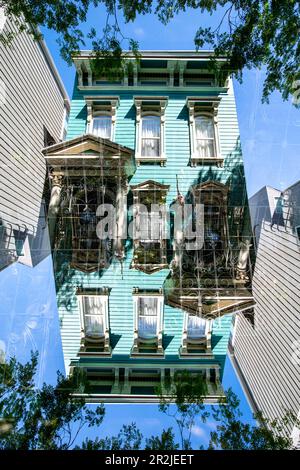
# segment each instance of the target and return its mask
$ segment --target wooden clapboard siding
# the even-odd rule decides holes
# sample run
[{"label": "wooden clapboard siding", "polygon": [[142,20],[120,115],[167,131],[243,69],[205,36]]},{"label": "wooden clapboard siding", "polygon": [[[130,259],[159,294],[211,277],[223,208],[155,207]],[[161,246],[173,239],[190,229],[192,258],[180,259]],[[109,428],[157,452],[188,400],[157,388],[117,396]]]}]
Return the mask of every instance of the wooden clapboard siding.
[{"label": "wooden clapboard siding", "polygon": [[[9,48],[0,43],[0,78],[1,84],[5,91],[5,99],[0,105],[0,218],[5,225],[10,226],[17,230],[27,228],[28,233],[36,234],[46,173],[45,161],[41,151],[44,146],[44,126],[56,141],[60,141],[65,105],[68,105],[68,99],[61,82],[48,58],[45,47],[42,43],[35,41],[26,32],[16,35]],[[4,32],[16,32],[16,28],[12,21],[6,20]],[[14,250],[16,245],[12,237],[10,249]]]},{"label": "wooden clapboard siding", "polygon": [[[255,220],[256,224],[260,222],[258,248],[253,283],[253,292],[256,303],[254,328],[242,315],[236,322],[234,338],[234,354],[237,362],[257,407],[270,419],[282,416],[285,409],[292,409],[297,415],[300,408],[299,388],[300,384],[299,340],[300,336],[300,301],[299,290],[300,268],[300,250],[299,241],[292,225],[288,223],[286,229],[282,227],[277,228],[275,224],[271,230],[270,216],[267,220]],[[257,198],[253,197],[253,209],[261,200],[266,201],[268,188],[264,188]],[[285,431],[289,435],[292,427],[286,426]]]},{"label": "wooden clapboard siding", "polygon": [[[193,168],[189,166],[190,148],[188,113],[185,105],[187,96],[195,96],[196,91],[188,88],[186,92],[178,91],[145,91],[141,88],[138,93],[120,89],[100,91],[79,91],[75,83],[68,128],[67,140],[85,134],[87,113],[84,95],[119,95],[120,102],[117,112],[115,130],[115,141],[130,148],[135,149],[135,123],[136,113],[134,103],[134,95],[168,96],[165,121],[165,152],[167,157],[166,166],[140,164],[129,184],[137,184],[149,179],[170,185],[167,197],[167,204],[171,204],[176,194],[176,175],[178,175],[180,190],[183,194],[187,193],[193,184],[210,179],[219,181],[231,185],[231,204],[247,205],[247,196],[244,177],[241,151],[239,145],[239,133],[234,96],[232,86],[222,96],[218,114],[221,153],[225,161],[223,168],[200,166]],[[111,358],[80,359],[81,363],[108,364],[117,361],[130,362],[130,351],[133,344],[133,328],[134,322],[132,292],[133,287],[152,288],[161,288],[170,270],[165,270],[149,275],[130,268],[132,257],[132,248],[126,252],[123,270],[118,262],[114,261],[108,269],[100,273],[84,274],[64,266],[64,273],[57,271],[58,302],[61,325],[61,331],[66,370],[69,368],[71,361],[76,361],[80,340],[80,321],[78,305],[75,293],[78,286],[86,288],[106,286],[110,287],[109,306],[110,330],[114,345]],[[188,359],[179,359],[178,351],[182,341],[183,321],[183,310],[164,305],[164,337],[165,359],[152,360],[156,364],[163,362],[190,364]],[[214,322],[212,342],[215,359],[204,359],[190,360],[191,363],[220,364],[222,373],[226,355],[231,325],[231,315]],[[137,364],[151,361],[151,359],[133,359]]]}]

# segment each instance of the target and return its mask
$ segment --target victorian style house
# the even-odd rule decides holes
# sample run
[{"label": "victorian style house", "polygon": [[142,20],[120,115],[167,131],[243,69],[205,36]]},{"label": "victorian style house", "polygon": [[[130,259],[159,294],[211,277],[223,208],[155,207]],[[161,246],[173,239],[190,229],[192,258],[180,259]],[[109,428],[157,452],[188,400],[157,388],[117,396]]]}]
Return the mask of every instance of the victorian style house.
[{"label": "victorian style house", "polygon": [[156,386],[171,383],[177,371],[188,370],[193,374],[201,374],[207,383],[207,401],[215,402],[222,393],[221,383],[233,312],[251,315],[253,303],[251,288],[251,231],[233,88],[230,76],[221,79],[209,68],[211,52],[145,51],[138,62],[131,55],[126,56],[123,76],[114,80],[100,74],[93,65],[95,59],[91,52],[84,51],[73,59],[77,70],[66,141],[45,148],[43,152],[48,166],[51,184],[48,218],[52,244],[65,364],[70,373],[77,367],[84,368],[90,385],[80,393],[91,402],[151,402],[157,400]]}]

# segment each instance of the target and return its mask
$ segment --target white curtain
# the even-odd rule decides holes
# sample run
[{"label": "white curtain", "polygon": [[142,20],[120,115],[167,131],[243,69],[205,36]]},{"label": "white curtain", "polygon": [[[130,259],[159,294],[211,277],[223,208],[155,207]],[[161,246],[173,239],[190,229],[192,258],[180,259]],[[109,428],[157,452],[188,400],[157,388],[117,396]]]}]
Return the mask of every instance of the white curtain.
[{"label": "white curtain", "polygon": [[214,140],[215,140],[213,119],[208,117],[202,116],[198,116],[195,120],[196,137],[197,151],[199,157],[203,158],[207,158],[214,157],[214,147],[215,145]]},{"label": "white curtain", "polygon": [[138,331],[139,337],[147,339],[151,339],[156,337],[157,335],[158,307],[158,298],[149,298],[143,297],[139,299],[138,306]]},{"label": "white curtain", "polygon": [[93,118],[92,125],[92,133],[98,137],[107,138],[107,139],[111,139],[111,131],[112,123],[111,116],[107,116],[103,115],[105,116],[97,116]]},{"label": "white curtain", "polygon": [[86,336],[95,337],[102,337],[104,334],[104,309],[101,298],[96,296],[85,296],[82,300],[83,310],[84,316],[85,332]]},{"label": "white curtain", "polygon": [[142,118],[142,147],[141,152],[142,156],[160,156],[160,116],[146,116]]},{"label": "white curtain", "polygon": [[201,338],[205,336],[206,324],[206,320],[200,317],[192,315],[189,315],[188,317],[187,334],[188,338],[194,339]]}]

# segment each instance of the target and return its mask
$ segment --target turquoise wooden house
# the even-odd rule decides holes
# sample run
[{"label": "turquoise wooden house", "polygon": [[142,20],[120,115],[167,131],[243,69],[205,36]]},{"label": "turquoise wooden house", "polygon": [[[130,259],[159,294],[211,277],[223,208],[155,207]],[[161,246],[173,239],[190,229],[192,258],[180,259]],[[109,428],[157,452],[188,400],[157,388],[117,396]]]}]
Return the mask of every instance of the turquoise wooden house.
[{"label": "turquoise wooden house", "polygon": [[172,382],[175,374],[183,370],[202,375],[207,384],[207,402],[215,402],[222,393],[221,383],[231,325],[231,316],[235,313],[251,316],[253,301],[251,289],[251,232],[235,102],[231,78],[220,79],[209,68],[211,52],[151,51],[142,52],[139,62],[127,54],[122,78],[113,80],[100,74],[93,66],[95,58],[91,52],[84,51],[73,59],[77,70],[66,141],[51,146],[43,150],[49,168],[51,191],[49,206],[49,229],[51,234],[63,348],[66,369],[71,373],[75,367],[84,368],[90,385],[81,393],[91,402],[152,402],[157,400],[156,393],[157,386]]}]

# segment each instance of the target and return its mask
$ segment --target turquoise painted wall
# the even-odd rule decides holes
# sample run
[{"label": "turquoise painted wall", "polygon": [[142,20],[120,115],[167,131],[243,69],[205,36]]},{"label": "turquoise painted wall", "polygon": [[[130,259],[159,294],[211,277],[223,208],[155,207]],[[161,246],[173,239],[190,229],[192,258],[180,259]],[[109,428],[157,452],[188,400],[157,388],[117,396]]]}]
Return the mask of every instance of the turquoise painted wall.
[{"label": "turquoise painted wall", "polygon": [[[170,205],[176,195],[176,174],[178,174],[181,193],[186,194],[193,184],[210,179],[219,181],[231,187],[230,204],[247,205],[247,199],[234,94],[231,83],[227,93],[223,93],[218,114],[218,122],[221,153],[225,160],[223,169],[212,166],[200,166],[193,168],[189,166],[190,152],[188,114],[185,104],[187,96],[195,96],[198,92],[188,88],[186,93],[174,91],[170,92],[162,90],[150,92],[114,90],[80,92],[75,83],[68,129],[67,140],[85,133],[87,116],[84,95],[119,95],[120,103],[117,111],[115,137],[116,142],[134,149],[135,143],[135,116],[134,95],[168,96],[169,100],[166,110],[165,131],[165,144],[167,160],[165,167],[151,164],[141,164],[129,184],[136,184],[150,179],[170,185],[167,201]],[[113,347],[112,358],[95,360],[101,362],[128,361],[133,341],[133,312],[132,291],[133,287],[153,288],[161,288],[170,270],[165,270],[149,275],[130,268],[132,257],[132,248],[127,251],[122,273],[120,263],[115,260],[105,272],[87,274],[69,269],[68,263],[62,263],[61,271],[57,273],[58,300],[61,323],[61,330],[66,369],[72,360],[76,360],[80,341],[80,318],[75,291],[78,286],[86,288],[106,286],[110,287],[109,308],[111,335]],[[178,350],[181,343],[183,324],[183,311],[164,305],[164,334],[165,362],[182,361],[188,363],[187,359],[179,359]],[[214,322],[212,343],[215,359],[223,369],[231,325],[231,315]],[[145,358],[133,360],[147,362]],[[198,363],[209,361],[201,358]],[[83,363],[91,360],[79,359]],[[155,363],[162,360],[155,358]],[[194,358],[191,362],[196,363]]]}]

